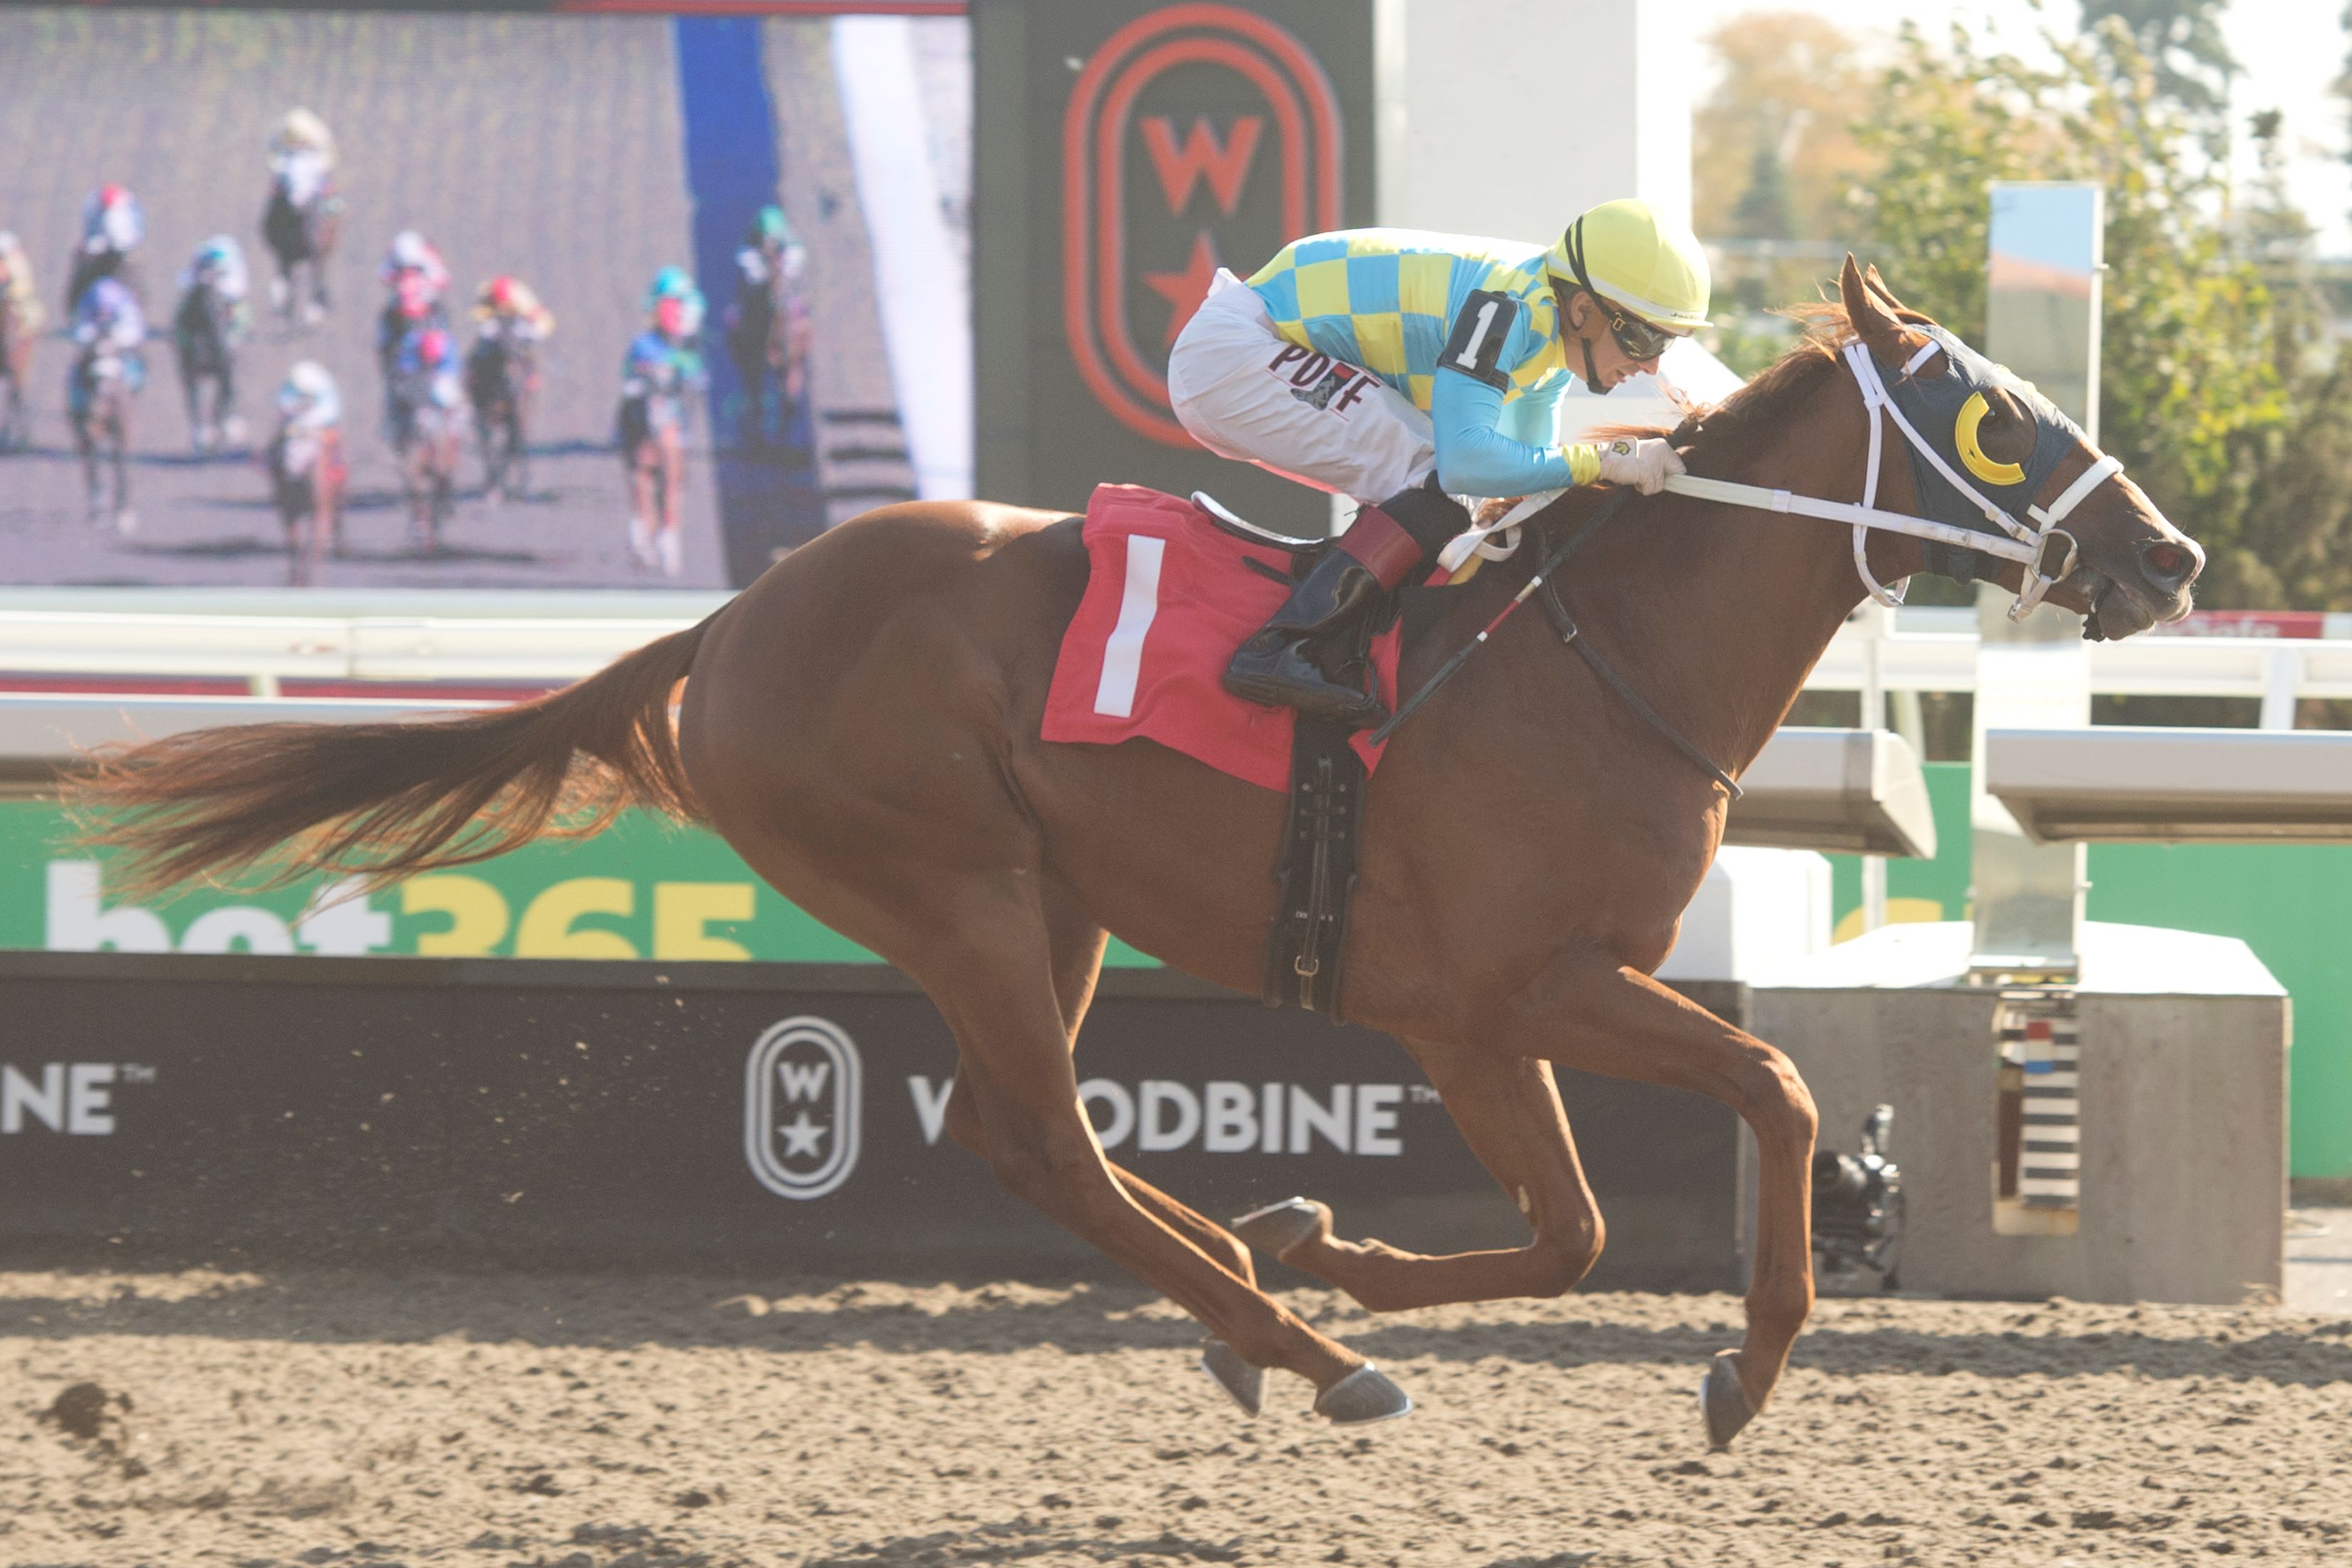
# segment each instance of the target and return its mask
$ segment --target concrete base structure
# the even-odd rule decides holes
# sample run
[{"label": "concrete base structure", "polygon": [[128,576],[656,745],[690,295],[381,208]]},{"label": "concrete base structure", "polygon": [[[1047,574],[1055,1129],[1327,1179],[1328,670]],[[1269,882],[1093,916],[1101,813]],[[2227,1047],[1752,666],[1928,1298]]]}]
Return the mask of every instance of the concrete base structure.
[{"label": "concrete base structure", "polygon": [[1754,985],[1754,1032],[1788,1053],[1809,1083],[1821,1114],[1821,1147],[1852,1152],[1864,1118],[1880,1102],[1894,1107],[1893,1146],[1907,1201],[1899,1272],[1903,1289],[1948,1296],[2223,1304],[2277,1300],[2284,1282],[2288,997],[2242,941],[2194,933],[2089,921],[2083,929],[2083,983],[2078,990],[2081,1199],[2075,1235],[1999,1236],[1993,1229],[1997,1059],[1992,1026],[1997,994],[1963,985],[1972,928],[1957,923],[1891,927],[1841,945]]}]

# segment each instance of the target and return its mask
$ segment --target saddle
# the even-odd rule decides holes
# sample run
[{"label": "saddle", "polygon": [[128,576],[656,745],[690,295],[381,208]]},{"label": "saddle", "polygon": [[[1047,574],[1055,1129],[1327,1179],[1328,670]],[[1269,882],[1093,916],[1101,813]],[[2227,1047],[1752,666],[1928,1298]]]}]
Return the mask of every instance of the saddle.
[{"label": "saddle", "polygon": [[[1103,485],[1091,496],[1081,530],[1088,563],[1087,586],[1063,638],[1039,732],[1045,742],[1115,745],[1138,739],[1154,742],[1244,783],[1284,795],[1290,804],[1274,873],[1279,895],[1269,933],[1261,993],[1269,1006],[1301,1005],[1337,1018],[1364,784],[1381,751],[1370,732],[1315,723],[1289,710],[1262,707],[1223,690],[1221,679],[1233,652],[1276,608],[1297,575],[1310,569],[1329,541],[1286,535],[1251,524],[1202,494],[1188,499],[1132,486]],[[1422,634],[1453,589],[1406,590],[1401,620],[1365,628],[1363,644],[1324,651],[1336,665],[1355,667],[1386,703],[1397,700],[1397,665],[1405,638]]]}]

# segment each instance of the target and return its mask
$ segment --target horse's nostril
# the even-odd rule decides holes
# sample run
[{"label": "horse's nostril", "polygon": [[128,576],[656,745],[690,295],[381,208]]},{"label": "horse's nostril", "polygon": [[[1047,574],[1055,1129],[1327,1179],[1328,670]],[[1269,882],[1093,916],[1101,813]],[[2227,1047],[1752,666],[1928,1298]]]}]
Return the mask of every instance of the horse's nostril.
[{"label": "horse's nostril", "polygon": [[2155,541],[2143,547],[2143,562],[2152,578],[2163,583],[2178,585],[2192,573],[2196,564],[2196,558],[2188,549],[2166,541]]}]

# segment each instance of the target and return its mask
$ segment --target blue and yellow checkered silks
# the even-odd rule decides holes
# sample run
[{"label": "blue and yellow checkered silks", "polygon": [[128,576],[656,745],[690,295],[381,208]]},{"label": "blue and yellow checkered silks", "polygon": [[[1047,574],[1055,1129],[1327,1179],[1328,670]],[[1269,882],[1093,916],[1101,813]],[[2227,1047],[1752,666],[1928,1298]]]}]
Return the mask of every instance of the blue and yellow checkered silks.
[{"label": "blue and yellow checkered silks", "polygon": [[1401,229],[1369,228],[1311,236],[1286,246],[1246,281],[1265,304],[1281,336],[1294,343],[1370,372],[1426,412],[1431,408],[1434,370],[1457,313],[1474,290],[1505,293],[1521,304],[1496,365],[1508,376],[1506,402],[1539,390],[1567,374],[1542,246]]}]

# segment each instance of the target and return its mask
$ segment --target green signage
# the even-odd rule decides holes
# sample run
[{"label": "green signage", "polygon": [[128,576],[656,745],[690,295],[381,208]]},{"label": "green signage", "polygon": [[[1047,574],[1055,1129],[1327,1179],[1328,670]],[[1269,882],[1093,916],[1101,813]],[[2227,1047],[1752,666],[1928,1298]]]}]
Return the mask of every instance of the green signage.
[{"label": "green signage", "polygon": [[[873,954],[827,929],[766,888],[717,837],[632,816],[593,840],[539,844],[473,868],[415,878],[364,898],[332,900],[315,879],[268,893],[199,889],[166,901],[124,902],[110,889],[101,858],[74,846],[72,827],[53,803],[0,801],[0,948],[281,952],[826,963],[874,962]],[[2094,846],[2089,855],[2091,918],[2235,936],[2247,942],[2294,997],[2291,1170],[2299,1176],[2352,1176],[2352,847]],[[1937,859],[1889,864],[1889,913],[1897,921],[1968,919],[1969,771],[1964,764],[1929,763],[1927,770],[1941,852]],[[1859,861],[1832,857],[1841,937],[1859,930]],[[1108,963],[1142,967],[1155,962],[1114,940]]]},{"label": "green signage", "polygon": [[[874,962],[875,955],[821,924],[765,887],[718,837],[632,815],[593,839],[540,843],[478,866],[417,877],[367,896],[340,898],[314,879],[260,893],[197,888],[163,901],[127,903],[110,889],[101,858],[73,845],[73,828],[53,803],[0,802],[0,948],[208,952],[827,963]],[[1154,962],[1114,942],[1111,963],[1150,964]]]}]

